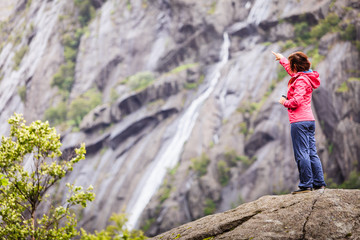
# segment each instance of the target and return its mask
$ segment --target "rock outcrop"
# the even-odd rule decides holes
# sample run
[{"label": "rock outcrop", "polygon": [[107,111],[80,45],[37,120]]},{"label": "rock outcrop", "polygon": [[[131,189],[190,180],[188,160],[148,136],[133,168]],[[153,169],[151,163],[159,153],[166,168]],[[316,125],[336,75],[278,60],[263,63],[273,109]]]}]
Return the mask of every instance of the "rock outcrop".
[{"label": "rock outcrop", "polygon": [[314,191],[308,194],[265,196],[253,202],[243,204],[236,208],[225,212],[207,216],[196,221],[188,223],[157,236],[151,239],[171,240],[174,239],[184,240],[223,239],[229,240],[244,239],[333,239],[360,239],[360,190],[339,190],[327,189],[323,190]]},{"label": "rock outcrop", "polygon": [[[87,147],[86,161],[79,162],[52,193],[58,201],[67,191],[64,182],[72,182],[85,186],[92,184],[95,188],[96,198],[81,214],[79,225],[89,231],[103,229],[112,213],[126,209],[133,224],[147,230],[150,237],[190,221],[203,217],[206,210],[212,212],[225,211],[242,202],[248,202],[268,194],[288,192],[296,187],[298,178],[292,150],[289,125],[286,110],[277,102],[279,97],[287,91],[288,76],[283,76],[270,51],[281,51],[285,56],[299,49],[309,54],[322,80],[321,85],[313,94],[313,111],[316,118],[316,133],[317,147],[327,178],[339,184],[348,179],[351,174],[360,172],[360,106],[359,43],[360,39],[359,4],[358,0],[229,0],[207,1],[177,0],[106,0],[73,1],[11,0],[1,12],[0,57],[0,134],[7,135],[9,128],[6,120],[15,112],[23,112],[27,121],[44,119],[48,110],[61,110],[59,103],[63,103],[63,115],[78,98],[85,106],[87,93],[96,92],[101,102],[98,106],[91,106],[87,115],[81,119],[64,119],[57,127],[61,132],[64,152],[73,149],[84,141]],[[67,92],[54,85],[54,77],[62,70],[73,83]],[[318,30],[316,42],[303,41],[313,29]],[[322,25],[327,18],[335,26]],[[78,15],[90,9],[86,18]],[[80,4],[90,4],[79,10]]]}]

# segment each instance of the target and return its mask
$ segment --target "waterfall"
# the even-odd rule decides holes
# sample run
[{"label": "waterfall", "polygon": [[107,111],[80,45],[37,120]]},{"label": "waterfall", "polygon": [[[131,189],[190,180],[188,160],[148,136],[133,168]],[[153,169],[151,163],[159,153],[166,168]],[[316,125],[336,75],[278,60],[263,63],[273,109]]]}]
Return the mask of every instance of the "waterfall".
[{"label": "waterfall", "polygon": [[152,197],[160,186],[164,177],[166,176],[167,169],[174,167],[178,161],[184,145],[191,133],[199,114],[199,110],[205,101],[213,91],[220,77],[220,71],[227,62],[229,57],[229,52],[230,42],[227,32],[223,36],[224,40],[221,48],[220,57],[221,61],[214,65],[214,66],[206,77],[208,85],[190,105],[178,120],[175,132],[169,140],[167,145],[162,147],[152,163],[148,168],[139,183],[133,195],[128,207],[129,218],[128,227],[133,228],[135,227],[142,212]]}]

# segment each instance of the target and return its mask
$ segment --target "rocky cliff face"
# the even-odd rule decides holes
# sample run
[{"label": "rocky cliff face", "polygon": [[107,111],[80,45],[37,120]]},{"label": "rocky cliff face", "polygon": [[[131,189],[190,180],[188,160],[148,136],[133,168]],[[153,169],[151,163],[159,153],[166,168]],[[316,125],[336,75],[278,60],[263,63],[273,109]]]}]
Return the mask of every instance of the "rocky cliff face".
[{"label": "rocky cliff face", "polygon": [[273,196],[265,196],[253,202],[243,204],[236,208],[231,210],[202,218],[196,221],[185,224],[153,238],[165,240],[170,239],[194,240],[201,239],[312,239],[358,239],[360,233],[359,210],[360,190],[333,190],[328,189],[323,192],[315,192],[308,194]]},{"label": "rocky cliff face", "polygon": [[[19,0],[6,11],[9,16],[1,25],[0,80],[0,134],[8,133],[6,121],[13,112],[23,112],[28,121],[50,118],[62,134],[64,153],[84,141],[87,147],[87,157],[63,180],[86,186],[91,184],[95,187],[96,199],[81,215],[80,225],[89,230],[104,228],[111,213],[126,210],[130,215],[130,225],[144,228],[150,236],[216,211],[225,211],[245,201],[250,201],[266,194],[286,192],[296,188],[298,177],[293,157],[287,113],[276,101],[286,92],[287,76],[282,74],[270,51],[280,51],[287,55],[296,50],[307,52],[321,77],[321,87],[313,93],[313,111],[317,119],[317,148],[328,178],[340,183],[359,170],[360,115],[359,46],[360,34],[359,5],[358,1],[287,1],[283,0],[263,1],[217,1],[209,2],[181,0],[168,1],[132,0],[83,1],[84,5],[72,0],[59,1]],[[54,197],[59,201],[66,190],[63,182],[53,191]]]}]

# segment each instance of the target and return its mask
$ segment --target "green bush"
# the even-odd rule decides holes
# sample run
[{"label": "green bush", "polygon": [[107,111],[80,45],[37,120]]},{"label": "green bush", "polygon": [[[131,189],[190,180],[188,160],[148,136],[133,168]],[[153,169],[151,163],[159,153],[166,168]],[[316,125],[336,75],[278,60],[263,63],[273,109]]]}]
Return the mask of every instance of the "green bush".
[{"label": "green bush", "polygon": [[308,52],[308,55],[311,59],[311,68],[314,69],[317,67],[318,63],[319,63],[326,57],[324,56],[319,54],[318,48],[317,47]]},{"label": "green bush", "polygon": [[336,91],[336,92],[341,93],[347,92],[349,89],[346,81],[344,82],[340,85]]},{"label": "green bush", "polygon": [[351,41],[356,40],[356,29],[354,25],[352,24],[348,24],[346,28],[341,34],[342,39],[344,40]]},{"label": "green bush", "polygon": [[333,188],[350,189],[360,189],[360,172],[356,170],[353,170],[348,177],[343,183],[339,184],[336,183],[332,180],[334,179],[328,178],[327,179],[326,174],[324,174],[325,180],[326,181],[329,188]]},{"label": "green bush", "polygon": [[340,21],[340,19],[338,15],[334,13],[329,13],[325,19],[325,21],[331,25],[332,26],[337,26]]},{"label": "green bush", "polygon": [[18,93],[23,103],[24,101],[25,103],[26,97],[26,86],[20,86],[22,87],[18,87]]},{"label": "green bush", "polygon": [[302,22],[296,23],[294,26],[295,37],[299,40],[299,39],[306,40],[310,38],[310,34],[309,32],[310,28],[307,22],[303,21]]},{"label": "green bush", "polygon": [[205,215],[210,215],[214,213],[215,213],[216,209],[216,205],[214,201],[212,199],[206,198],[205,200],[204,215],[207,216]]},{"label": "green bush", "polygon": [[310,35],[312,38],[319,39],[323,36],[328,32],[329,32],[330,28],[330,24],[326,23],[328,22],[324,22],[322,23],[317,25],[312,28],[311,27]]},{"label": "green bush", "polygon": [[53,76],[53,81],[52,79],[51,87],[56,86],[61,90],[66,93],[68,93],[70,92],[74,81],[75,67],[75,63],[72,61],[67,61],[66,63],[60,66],[60,68],[57,73]]},{"label": "green bush", "polygon": [[132,90],[136,91],[140,91],[146,88],[155,81],[155,77],[153,73],[149,72],[140,72],[136,74],[127,78],[126,80],[126,84],[129,85]]},{"label": "green bush", "polygon": [[253,161],[247,156],[245,155],[241,156],[239,156],[239,160],[243,163],[245,167],[247,167],[251,165]]},{"label": "green bush", "polygon": [[173,69],[168,73],[172,74],[175,74],[181,72],[190,68],[195,67],[199,64],[197,63],[191,63],[187,64],[181,65]]},{"label": "green bush", "polygon": [[19,49],[15,54],[13,58],[14,64],[14,70],[18,70],[18,69],[23,58],[26,53],[28,52],[29,48],[26,44],[25,46]]},{"label": "green bush", "polygon": [[90,21],[95,17],[96,12],[94,7],[92,6],[91,1],[92,0],[74,0],[75,6],[77,6],[79,11],[79,15],[78,19],[82,27],[87,26]]},{"label": "green bush", "polygon": [[68,119],[70,119],[74,121],[75,126],[79,126],[84,116],[97,106],[101,104],[102,102],[102,95],[98,90],[93,88],[78,97],[71,102],[68,114]]},{"label": "green bush", "polygon": [[346,180],[339,186],[340,188],[349,189],[360,189],[360,172],[353,170],[350,174],[347,180]]},{"label": "green bush", "polygon": [[224,160],[220,160],[217,164],[217,168],[219,179],[218,179],[220,183],[222,186],[226,186],[228,184],[230,177],[230,169],[227,164]]},{"label": "green bush", "polygon": [[191,164],[190,168],[197,172],[199,176],[202,176],[206,174],[207,172],[207,168],[210,162],[210,159],[206,155],[204,152],[200,157],[191,159]]},{"label": "green bush", "polygon": [[228,164],[230,167],[234,167],[236,166],[238,161],[240,160],[239,157],[235,151],[236,150],[232,150],[228,151],[224,154],[225,158],[225,160]]},{"label": "green bush", "polygon": [[126,224],[128,220],[126,215],[124,214],[112,214],[112,215],[109,220],[112,224],[106,227],[106,229],[99,232],[97,231],[96,230],[94,234],[87,233],[84,229],[81,229],[81,240],[142,240],[147,239],[147,238],[141,230],[129,230],[126,226]]},{"label": "green bush", "polygon": [[58,125],[65,121],[66,121],[67,113],[67,106],[65,102],[61,102],[55,107],[51,107],[45,111],[44,115],[44,119],[49,121],[52,125]]},{"label": "green bush", "polygon": [[151,219],[147,219],[142,227],[141,226],[142,231],[147,232],[145,231],[149,230],[152,225],[156,220],[155,218],[149,218]]},{"label": "green bush", "polygon": [[246,136],[248,132],[248,127],[246,122],[241,122],[239,125],[239,132],[240,132]]},{"label": "green bush", "polygon": [[297,46],[295,42],[292,40],[288,40],[282,45],[281,50],[283,52],[288,49],[293,48]]},{"label": "green bush", "polygon": [[186,82],[184,85],[184,88],[188,90],[194,89],[198,87],[198,84],[196,82],[190,83]]}]

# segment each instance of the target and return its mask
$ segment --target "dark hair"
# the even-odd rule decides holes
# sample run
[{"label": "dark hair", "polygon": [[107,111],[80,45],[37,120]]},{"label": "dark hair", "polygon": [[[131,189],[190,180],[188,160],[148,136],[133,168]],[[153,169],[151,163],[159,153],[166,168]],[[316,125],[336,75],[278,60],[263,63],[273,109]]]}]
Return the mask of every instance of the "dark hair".
[{"label": "dark hair", "polygon": [[290,68],[292,72],[299,72],[306,71],[310,69],[310,63],[308,59],[307,55],[302,52],[298,51],[299,52],[292,53],[288,58],[288,59],[290,63]]}]

